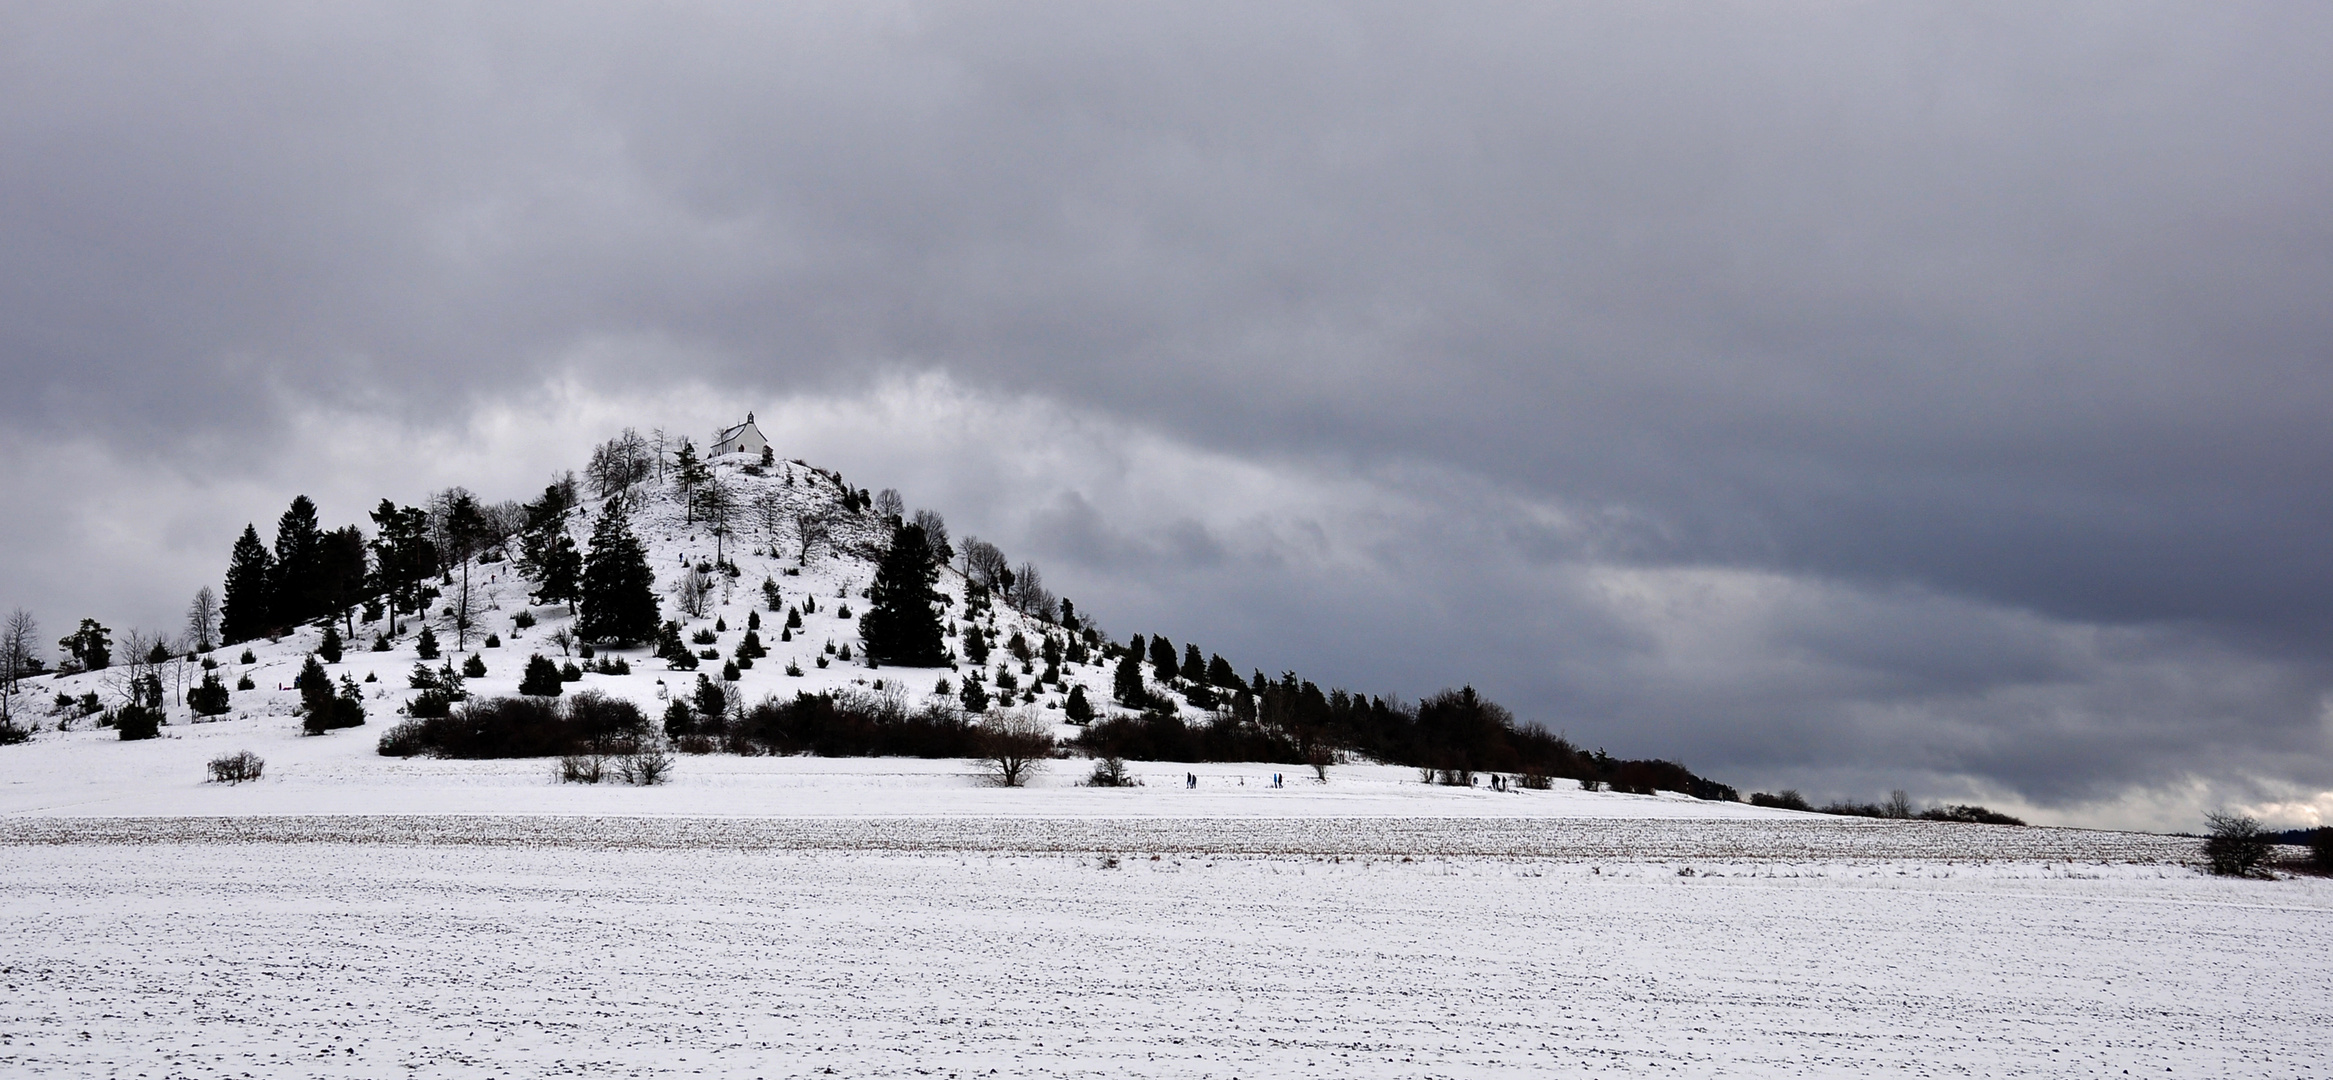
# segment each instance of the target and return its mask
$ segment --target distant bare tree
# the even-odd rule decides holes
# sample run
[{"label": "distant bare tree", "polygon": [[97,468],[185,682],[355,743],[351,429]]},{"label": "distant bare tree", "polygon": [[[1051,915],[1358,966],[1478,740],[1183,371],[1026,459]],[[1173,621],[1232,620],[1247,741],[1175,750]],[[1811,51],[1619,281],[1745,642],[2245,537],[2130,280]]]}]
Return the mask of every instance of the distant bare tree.
[{"label": "distant bare tree", "polygon": [[693,618],[701,618],[706,614],[714,583],[710,575],[693,566],[679,576],[674,588],[676,598],[683,612]]},{"label": "distant bare tree", "polygon": [[950,544],[947,527],[943,517],[938,512],[926,509],[919,509],[914,513],[912,523],[923,530],[928,544],[937,559],[943,564],[953,557],[953,549]]},{"label": "distant bare tree", "polygon": [[754,496],[748,514],[750,522],[760,529],[769,550],[775,555],[781,533],[791,521],[785,502],[775,490],[763,490]]},{"label": "distant bare tree", "polygon": [[797,539],[799,546],[797,562],[806,565],[808,555],[814,544],[827,541],[831,537],[832,522],[830,511],[824,508],[805,507],[796,510],[794,515]]},{"label": "distant bare tree", "polygon": [[587,465],[586,476],[599,497],[627,494],[636,485],[648,478],[652,470],[661,474],[662,451],[660,442],[655,450],[635,429],[626,428],[618,435],[595,448]]},{"label": "distant bare tree", "polygon": [[873,499],[873,508],[879,517],[885,519],[899,519],[904,517],[905,507],[903,497],[896,489],[886,488],[876,494]]},{"label": "distant bare tree", "polygon": [[220,608],[216,593],[207,585],[198,589],[186,612],[188,647],[195,652],[210,652],[215,646],[220,616]]},{"label": "distant bare tree", "polygon": [[1041,769],[1055,748],[1052,726],[1037,710],[1025,708],[998,709],[981,720],[983,757],[981,761],[1000,786],[1021,787],[1033,773]]},{"label": "distant bare tree", "polygon": [[1055,621],[1058,617],[1058,600],[1043,586],[1040,572],[1033,563],[1024,562],[1012,575],[1005,597],[1007,603],[1017,611],[1048,621]]},{"label": "distant bare tree", "polygon": [[0,736],[13,736],[18,730],[13,722],[12,700],[22,678],[38,671],[41,665],[38,624],[31,613],[22,608],[15,608],[0,623]]},{"label": "distant bare tree", "polygon": [[723,543],[740,514],[739,500],[735,487],[717,474],[710,474],[695,494],[698,516],[705,520],[716,541],[716,561],[725,561],[725,550]]},{"label": "distant bare tree", "polygon": [[997,588],[1010,572],[1007,558],[998,546],[968,535],[960,552],[963,571],[969,580],[984,587]]}]

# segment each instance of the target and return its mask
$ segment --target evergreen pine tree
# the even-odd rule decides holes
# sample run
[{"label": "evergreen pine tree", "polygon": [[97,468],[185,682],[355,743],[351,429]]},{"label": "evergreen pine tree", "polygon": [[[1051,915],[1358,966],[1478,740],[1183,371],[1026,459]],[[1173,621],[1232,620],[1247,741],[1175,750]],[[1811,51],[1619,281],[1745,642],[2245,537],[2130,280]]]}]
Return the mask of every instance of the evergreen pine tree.
[{"label": "evergreen pine tree", "polygon": [[572,613],[581,594],[581,582],[584,563],[583,556],[569,535],[561,531],[541,545],[535,561],[538,583],[532,594],[536,603],[566,603]]},{"label": "evergreen pine tree", "polygon": [[1143,680],[1141,653],[1135,649],[1129,649],[1121,655],[1113,674],[1113,696],[1122,704],[1137,709],[1147,707],[1150,699]]},{"label": "evergreen pine tree", "polygon": [[326,626],[316,653],[328,664],[338,664],[343,657],[344,644],[336,626]]},{"label": "evergreen pine tree", "polygon": [[473,653],[464,663],[462,671],[466,678],[484,678],[487,674],[487,667],[479,654]]},{"label": "evergreen pine tree", "polygon": [[1227,660],[1217,654],[1210,659],[1206,674],[1206,681],[1220,687],[1236,689],[1241,687],[1241,682]]},{"label": "evergreen pine tree", "polygon": [[318,526],[315,505],[306,495],[296,497],[279,519],[274,548],[274,577],[270,584],[272,625],[277,628],[285,628],[304,622],[318,614],[322,533]]},{"label": "evergreen pine tree", "polygon": [[675,479],[684,508],[684,520],[693,523],[698,509],[698,493],[711,479],[710,471],[698,457],[692,441],[684,438],[676,455]]},{"label": "evergreen pine tree", "polygon": [[555,663],[540,654],[535,654],[528,660],[518,690],[521,695],[538,696],[559,696],[563,693],[562,679]]},{"label": "evergreen pine tree", "polygon": [[1180,673],[1183,678],[1194,683],[1204,683],[1206,679],[1207,667],[1196,644],[1186,644],[1184,651]]},{"label": "evergreen pine tree", "polygon": [[960,701],[967,712],[976,715],[983,713],[988,709],[989,703],[988,695],[982,684],[974,680],[966,679],[960,697]]},{"label": "evergreen pine tree", "polygon": [[[333,683],[315,656],[311,655],[294,681],[302,699],[303,729],[308,735],[320,735],[329,730],[362,724],[361,696],[355,696],[355,683],[347,682],[348,695],[335,695]],[[343,696],[351,697],[356,711],[352,722],[343,722]]]},{"label": "evergreen pine tree", "polygon": [[1086,695],[1085,687],[1081,684],[1073,687],[1064,705],[1063,713],[1071,723],[1083,725],[1090,722],[1094,717],[1094,711]]},{"label": "evergreen pine tree", "polygon": [[728,697],[726,691],[707,676],[700,673],[694,693],[694,703],[697,713],[708,722],[716,722],[725,717],[728,711]]},{"label": "evergreen pine tree", "polygon": [[358,527],[351,525],[323,534],[320,540],[313,584],[316,609],[312,615],[327,617],[337,616],[345,622],[349,636],[354,637],[354,609],[365,600],[369,586],[367,570],[367,545]]},{"label": "evergreen pine tree", "polygon": [[1152,637],[1149,648],[1149,656],[1156,678],[1162,682],[1169,682],[1177,676],[1176,653],[1172,642],[1163,635]]},{"label": "evergreen pine tree", "polygon": [[424,625],[416,639],[417,656],[422,660],[436,659],[440,654],[439,644],[432,628]]},{"label": "evergreen pine tree", "polygon": [[399,508],[385,498],[371,514],[378,535],[371,545],[375,566],[370,588],[388,599],[391,613],[404,614],[418,613],[437,592],[428,583],[439,561],[435,545],[429,536],[428,512],[414,507]]},{"label": "evergreen pine tree", "polygon": [[922,527],[908,522],[895,528],[890,549],[885,553],[869,589],[870,607],[860,622],[867,657],[874,663],[916,667],[938,667],[947,663],[933,586],[940,573]]},{"label": "evergreen pine tree", "polygon": [[219,678],[216,670],[205,671],[201,684],[187,692],[188,705],[198,716],[216,716],[229,711],[229,691]]},{"label": "evergreen pine tree", "polygon": [[239,643],[263,635],[272,625],[269,613],[269,592],[273,571],[271,558],[253,526],[248,525],[234,545],[226,578],[221,620],[221,635],[226,644]]},{"label": "evergreen pine tree", "polygon": [[585,561],[580,589],[581,613],[576,625],[578,636],[587,641],[633,643],[654,639],[659,625],[658,603],[654,590],[654,576],[640,544],[629,528],[623,510],[613,499],[595,527],[591,550]]}]

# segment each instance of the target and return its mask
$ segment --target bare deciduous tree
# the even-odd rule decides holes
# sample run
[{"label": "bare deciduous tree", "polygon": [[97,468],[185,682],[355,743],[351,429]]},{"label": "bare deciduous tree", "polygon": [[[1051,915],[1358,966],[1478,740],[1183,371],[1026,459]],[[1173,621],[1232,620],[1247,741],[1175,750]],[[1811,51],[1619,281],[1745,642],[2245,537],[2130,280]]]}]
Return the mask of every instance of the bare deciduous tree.
[{"label": "bare deciduous tree", "polygon": [[896,489],[886,488],[876,494],[873,499],[873,508],[879,518],[888,519],[904,518],[905,508],[903,497]]},{"label": "bare deciduous tree", "polygon": [[1021,787],[1033,773],[1042,768],[1055,746],[1051,724],[1034,708],[998,709],[981,720],[983,763],[1000,786]]},{"label": "bare deciduous tree", "polygon": [[780,535],[792,521],[783,498],[775,490],[764,490],[755,495],[750,507],[749,518],[752,525],[760,529],[765,543],[772,554],[776,553]]},{"label": "bare deciduous tree", "polygon": [[655,449],[634,429],[626,428],[615,437],[595,447],[586,469],[586,476],[600,498],[626,494],[654,471],[660,474],[663,455],[661,428],[658,433],[659,443]]},{"label": "bare deciduous tree", "polygon": [[207,585],[198,589],[186,613],[188,648],[197,652],[209,652],[215,647],[220,614],[220,607],[216,593]]},{"label": "bare deciduous tree", "polygon": [[967,536],[960,553],[963,571],[967,578],[983,587],[996,588],[1009,572],[1009,564],[1005,555],[997,546],[972,536]]},{"label": "bare deciduous tree", "polygon": [[693,565],[679,576],[674,587],[675,596],[683,612],[693,618],[702,618],[706,613],[714,584],[713,577]]},{"label": "bare deciduous tree", "polygon": [[827,541],[831,535],[832,523],[829,510],[806,507],[795,510],[794,519],[798,544],[797,562],[806,566],[809,552],[815,544]]},{"label": "bare deciduous tree", "polygon": [[21,608],[15,608],[0,623],[0,733],[13,734],[16,730],[13,719],[12,700],[22,678],[38,671],[40,664],[38,624],[31,613]]}]

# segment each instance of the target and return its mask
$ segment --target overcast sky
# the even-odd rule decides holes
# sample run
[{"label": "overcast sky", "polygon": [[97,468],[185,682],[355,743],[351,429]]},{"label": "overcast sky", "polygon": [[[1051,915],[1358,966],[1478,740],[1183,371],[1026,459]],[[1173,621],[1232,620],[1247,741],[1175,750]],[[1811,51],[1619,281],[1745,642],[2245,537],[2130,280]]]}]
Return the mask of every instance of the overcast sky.
[{"label": "overcast sky", "polygon": [[332,525],[449,484],[521,498],[625,424],[703,435],[753,409],[781,450],[887,487],[1028,559],[1116,634],[1164,632],[1252,667],[1409,699],[1467,682],[1591,747],[1669,757],[1745,789],[1984,802],[2055,822],[2193,829],[2202,808],[2240,806],[2292,825],[2333,820],[2333,9],[2323,4],[1178,5],[91,5],[0,6],[0,607],[27,606],[55,638],[81,617],[159,630],[222,571],[234,533],[308,492]]}]

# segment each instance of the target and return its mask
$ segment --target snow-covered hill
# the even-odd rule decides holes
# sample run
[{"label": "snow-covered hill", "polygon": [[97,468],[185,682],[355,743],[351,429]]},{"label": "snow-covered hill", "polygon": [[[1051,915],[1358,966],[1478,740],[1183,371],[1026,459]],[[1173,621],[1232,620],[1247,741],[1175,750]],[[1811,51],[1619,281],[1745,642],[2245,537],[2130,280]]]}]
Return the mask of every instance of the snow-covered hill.
[{"label": "snow-covered hill", "polygon": [[[482,612],[466,635],[455,627],[452,585],[426,615],[357,621],[341,660],[326,669],[336,682],[345,673],[362,688],[371,732],[394,720],[416,692],[409,684],[424,626],[433,632],[442,654],[428,666],[479,656],[488,673],[465,686],[474,697],[515,694],[527,660],[534,653],[587,670],[567,691],[593,690],[632,701],[657,718],[673,695],[690,695],[701,675],[719,681],[757,614],[766,656],[742,668],[729,688],[744,700],[841,690],[897,695],[912,705],[931,697],[953,701],[967,678],[980,678],[1002,705],[1001,682],[1017,685],[1015,699],[1057,718],[1073,686],[1082,685],[1097,706],[1109,701],[1110,675],[1098,653],[1068,648],[1076,632],[997,602],[984,606],[977,624],[995,645],[983,671],[964,660],[949,668],[873,667],[866,658],[858,624],[890,526],[873,508],[859,508],[837,475],[796,462],[778,461],[765,468],[751,455],[733,454],[707,463],[740,505],[724,537],[689,512],[673,478],[646,482],[634,491],[628,518],[656,574],[664,618],[679,621],[692,652],[716,651],[696,672],[677,671],[653,654],[653,643],[596,651],[597,664],[585,662],[580,645],[570,642],[575,617],[564,604],[533,604],[531,583],[517,571],[517,538],[482,552],[467,568]],[[320,646],[324,630],[307,625],[278,640],[254,640],[204,654],[230,687],[247,677],[255,689],[234,692],[225,720],[298,716],[299,697],[292,685],[304,661]],[[54,698],[94,694],[108,708],[123,701],[126,667],[27,680],[38,726],[90,726],[94,718],[71,719],[78,709],[56,709]],[[939,575],[952,655],[960,657],[969,585],[961,566],[950,565]],[[201,678],[199,663],[177,660],[163,668],[169,725],[201,723],[178,691]],[[701,617],[683,613],[676,592],[692,567],[708,571],[713,585]],[[1064,659],[1058,682],[1041,686],[1043,642],[1049,637],[1086,662]],[[579,547],[587,547],[600,507],[588,503],[569,513],[565,526]],[[1018,634],[1034,661],[1015,658],[1007,647]],[[622,660],[630,674],[601,673],[609,660]],[[800,629],[786,629],[789,611],[800,616]],[[386,651],[370,651],[377,636],[388,639]]]}]

